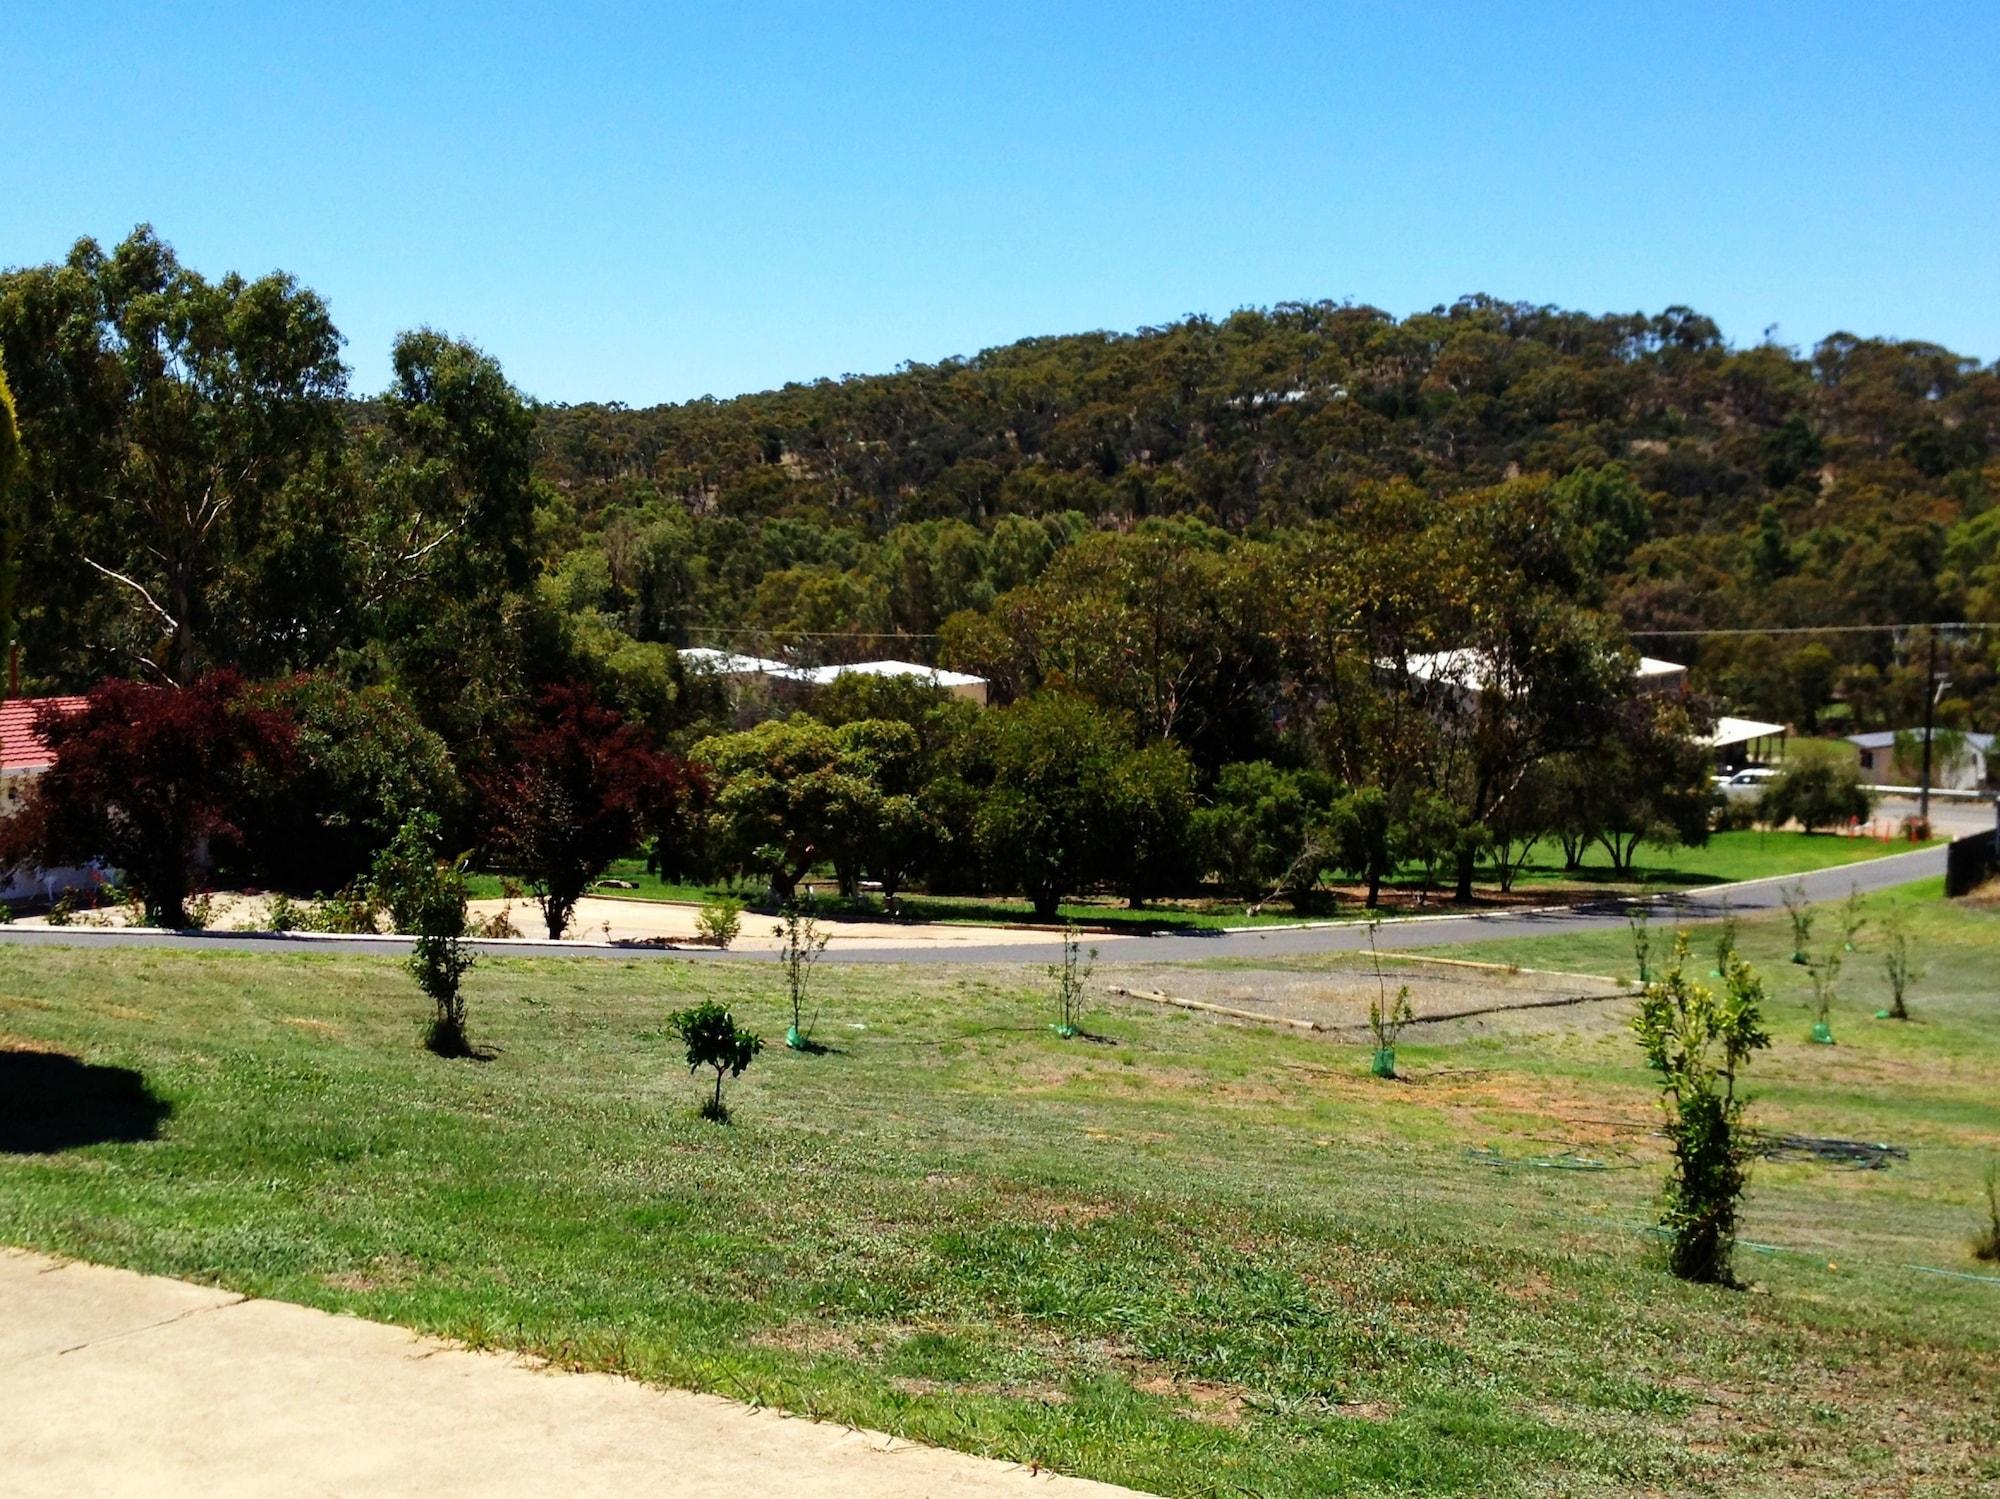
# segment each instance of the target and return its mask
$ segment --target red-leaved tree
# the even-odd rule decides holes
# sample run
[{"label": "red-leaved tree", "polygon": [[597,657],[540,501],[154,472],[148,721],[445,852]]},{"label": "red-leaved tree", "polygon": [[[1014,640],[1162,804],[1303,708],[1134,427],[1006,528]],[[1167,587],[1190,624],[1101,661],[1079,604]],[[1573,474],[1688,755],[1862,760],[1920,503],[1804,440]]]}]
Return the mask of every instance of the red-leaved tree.
[{"label": "red-leaved tree", "polygon": [[530,721],[512,737],[510,765],[483,781],[495,852],[527,877],[552,939],[561,938],[577,902],[616,857],[632,852],[646,835],[660,827],[694,784],[685,762],[657,750],[650,733],[597,701],[588,686],[571,683],[543,687]]},{"label": "red-leaved tree", "polygon": [[99,858],[116,867],[141,900],[149,923],[170,928],[188,926],[187,902],[198,857],[224,849],[238,839],[237,819],[250,770],[282,768],[292,748],[292,727],[285,715],[250,705],[238,674],[221,671],[184,686],[157,686],[109,679],[89,692],[83,708],[68,712],[45,706],[37,716],[36,731],[54,751],[53,765],[36,781],[25,814],[26,853],[43,866],[75,864]]}]

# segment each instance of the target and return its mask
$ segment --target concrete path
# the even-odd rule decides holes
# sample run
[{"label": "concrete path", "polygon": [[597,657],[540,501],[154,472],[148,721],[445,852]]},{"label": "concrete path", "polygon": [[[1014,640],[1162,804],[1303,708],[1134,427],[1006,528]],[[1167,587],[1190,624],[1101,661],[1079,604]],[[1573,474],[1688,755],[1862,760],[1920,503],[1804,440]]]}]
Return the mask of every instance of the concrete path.
[{"label": "concrete path", "polygon": [[319,1496],[410,1496],[414,1499],[642,1499],[783,1499],[787,1496],[928,1499],[975,1495],[1035,1499],[1115,1499],[1135,1491],[1065,1478],[683,1392],[663,1391],[610,1375],[553,1373],[509,1356],[472,1352],[388,1326],[137,1274],[0,1248],[0,1491],[8,1495],[88,1495],[95,1499],[315,1499]]}]

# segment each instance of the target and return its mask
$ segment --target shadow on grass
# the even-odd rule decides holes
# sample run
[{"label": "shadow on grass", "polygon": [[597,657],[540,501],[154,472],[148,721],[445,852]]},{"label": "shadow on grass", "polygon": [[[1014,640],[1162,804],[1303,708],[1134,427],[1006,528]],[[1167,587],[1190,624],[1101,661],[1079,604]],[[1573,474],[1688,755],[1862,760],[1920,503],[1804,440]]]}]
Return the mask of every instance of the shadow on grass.
[{"label": "shadow on grass", "polygon": [[813,1056],[837,1056],[847,1054],[842,1048],[816,1040],[809,1036],[804,1036],[795,1044],[787,1041],[785,1049],[798,1054]]},{"label": "shadow on grass", "polygon": [[36,1051],[0,1051],[0,1154],[44,1154],[105,1142],[132,1142],[156,1138],[161,1124],[170,1116],[173,1107],[150,1090],[141,1074],[128,1068],[94,1065],[60,1053]]}]

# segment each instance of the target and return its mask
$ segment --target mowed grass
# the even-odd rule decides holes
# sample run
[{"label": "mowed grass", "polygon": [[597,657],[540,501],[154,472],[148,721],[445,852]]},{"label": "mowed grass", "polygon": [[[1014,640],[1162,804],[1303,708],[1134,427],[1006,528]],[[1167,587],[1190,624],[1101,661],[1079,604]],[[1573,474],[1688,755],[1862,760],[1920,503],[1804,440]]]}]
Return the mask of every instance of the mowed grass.
[{"label": "mowed grass", "polygon": [[1564,870],[1558,845],[1537,845],[1519,879],[1519,884],[1578,883],[1685,888],[1806,873],[1911,851],[1933,844],[1778,830],[1752,829],[1714,832],[1706,844],[1694,847],[1641,846],[1631,871],[1614,871],[1602,845],[1592,845],[1584,854],[1580,870]]},{"label": "mowed grass", "polygon": [[[1510,1029],[1402,1038],[1403,1083],[1368,1080],[1362,1038],[1296,1035],[1150,1007],[1099,1007],[1088,1040],[1059,1041],[1029,973],[844,968],[828,973],[820,1057],[769,1050],[730,1090],[736,1125],[707,1126],[663,1022],[668,1008],[713,995],[774,1040],[783,1030],[774,965],[587,960],[489,961],[472,975],[474,1033],[498,1053],[484,1064],[443,1062],[419,1050],[417,995],[392,960],[0,948],[0,1046],[51,1049],[138,1071],[173,1110],[154,1139],[0,1158],[0,1241],[193,1278],[1174,1494],[1976,1492],[2000,1479],[1994,1433],[2000,1285],[1969,1256],[1981,1164],[2000,1143],[1991,1079],[2000,1053],[1990,981],[2000,915],[1923,907],[1933,972],[1906,1028],[1841,1016],[1839,1048],[1810,1047],[1782,974],[1777,1046],[1752,1068],[1765,1127],[1902,1143],[1912,1158],[1878,1174],[1773,1160],[1757,1166],[1745,1221],[1747,1293],[1684,1286],[1664,1275],[1649,1227],[1662,1166],[1653,1092],[1622,1027],[1629,1002],[1531,1013]],[[1744,945],[1766,957],[1785,937],[1758,922]],[[1612,955],[1583,946],[1555,955],[1602,967]]]}]

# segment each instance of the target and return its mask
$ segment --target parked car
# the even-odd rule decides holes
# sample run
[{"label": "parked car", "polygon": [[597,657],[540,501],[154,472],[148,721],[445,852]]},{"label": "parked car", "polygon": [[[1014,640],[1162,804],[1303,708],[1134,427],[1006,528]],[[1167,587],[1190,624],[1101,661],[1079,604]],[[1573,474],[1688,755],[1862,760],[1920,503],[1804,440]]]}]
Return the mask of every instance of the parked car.
[{"label": "parked car", "polygon": [[1777,770],[1766,767],[1749,767],[1727,776],[1719,775],[1712,778],[1720,798],[1730,802],[1754,802],[1761,798],[1765,790],[1781,773]]}]

